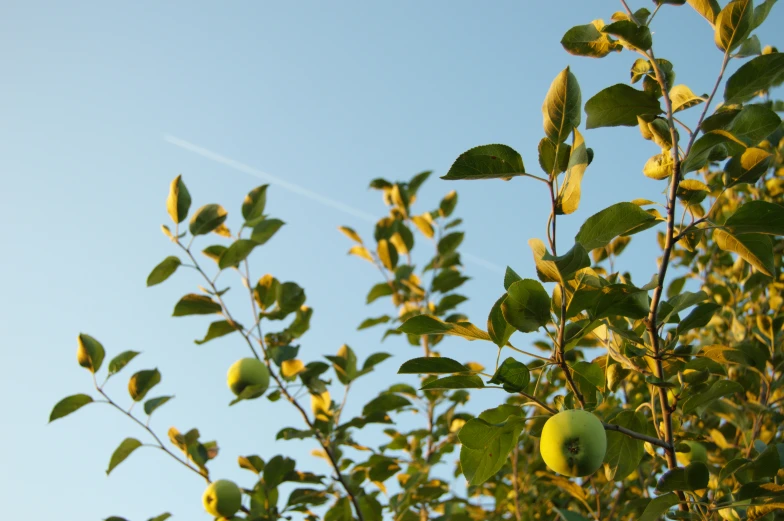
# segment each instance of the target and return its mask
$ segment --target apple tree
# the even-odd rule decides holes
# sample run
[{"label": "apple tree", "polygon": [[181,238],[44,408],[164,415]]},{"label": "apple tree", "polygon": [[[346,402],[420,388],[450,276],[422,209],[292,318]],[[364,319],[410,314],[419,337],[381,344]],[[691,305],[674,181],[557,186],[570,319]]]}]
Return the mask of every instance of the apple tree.
[{"label": "apple tree", "polygon": [[[458,155],[442,180],[526,184],[551,202],[549,215],[542,216],[540,234],[528,240],[536,271],[522,275],[508,267],[488,316],[469,318],[457,310],[468,298],[458,292],[467,279],[458,250],[464,238],[454,190],[428,210],[420,207],[417,193],[430,171],[404,181],[372,180],[370,188],[381,191],[388,210],[368,238],[347,226],[339,229],[352,242],[349,252],[380,274],[365,301],[389,300],[388,314],[364,319],[359,328],[384,326],[383,341],[421,350],[398,369],[402,375],[420,375],[418,384],[382,382],[357,416],[348,418],[343,409],[353,384],[391,356],[383,351],[361,356],[345,344],[335,354],[303,353],[312,310],[302,286],[267,275],[254,279],[248,259],[278,232],[284,222],[265,215],[266,185],[252,190],[242,204],[239,230],[230,232],[224,207],[210,203],[191,213],[191,197],[180,176],[172,182],[167,207],[174,226],[162,228],[177,252],[152,269],[147,285],[159,284],[179,269],[189,269],[203,286],[178,300],[173,315],[219,315],[198,343],[231,334],[243,351],[227,382],[239,401],[264,399],[295,408],[302,424],[282,427],[277,439],[310,439],[331,469],[325,476],[283,454],[239,455],[238,464],[255,476],[249,489],[211,475],[207,466],[218,454],[218,443],[201,439],[199,431],[170,428],[165,436],[150,426],[150,416],[172,398],[150,394],[162,377],[157,369],[141,369],[129,376],[128,393],[136,412],[108,393],[104,384],[136,359],[134,350],[116,354],[105,364],[106,351],[98,339],[80,333],[76,361],[93,375],[94,392],[69,396],[56,405],[49,419],[59,419],[88,404],[102,402],[127,417],[147,439],[126,438],[110,458],[109,472],[140,447],[154,446],[205,481],[204,509],[218,519],[425,520],[700,520],[781,519],[784,508],[784,441],[781,430],[784,400],[784,239],[784,130],[779,114],[784,107],[770,92],[784,81],[784,53],[761,43],[755,29],[768,21],[776,1],[659,0],[635,10],[622,0],[619,11],[566,30],[560,43],[569,54],[598,60],[616,52],[628,57],[629,70],[584,102],[577,76],[567,67],[552,80],[542,105],[543,127],[536,169],[509,145],[483,144]],[[565,237],[559,224],[577,212],[595,153],[589,146],[592,128],[615,127],[619,139],[649,140],[652,156],[639,161],[640,172],[661,186],[643,198],[617,202],[588,216],[574,237]],[[693,30],[715,44],[716,75],[698,86],[677,83],[677,57],[654,53],[656,15],[664,10],[694,10],[706,21]],[[222,298],[227,288],[216,282],[222,273],[238,275],[248,295],[251,321],[244,326]],[[661,255],[650,259],[650,277],[634,281],[622,256],[637,241],[657,242]],[[441,342],[447,336],[459,337],[495,354],[494,368],[455,358]],[[476,412],[469,407],[469,392],[497,395],[496,407]],[[429,262],[417,266],[410,252],[430,247]],[[383,428],[384,440],[366,436],[367,425]],[[398,422],[415,411],[413,429]],[[200,245],[219,236],[222,244]]]}]

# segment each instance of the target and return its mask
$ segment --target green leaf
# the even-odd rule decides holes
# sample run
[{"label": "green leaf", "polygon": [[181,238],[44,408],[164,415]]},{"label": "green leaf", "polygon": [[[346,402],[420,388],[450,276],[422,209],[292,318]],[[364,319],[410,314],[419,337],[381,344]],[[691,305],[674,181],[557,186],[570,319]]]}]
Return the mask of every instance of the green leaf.
[{"label": "green leaf", "polygon": [[579,126],[581,119],[581,92],[576,78],[568,67],[557,75],[551,84],[542,106],[544,133],[555,144],[564,142],[575,128]]},{"label": "green leaf", "polygon": [[173,515],[169,513],[165,513],[158,516],[148,519],[148,521],[165,521],[171,517]]},{"label": "green leaf", "polygon": [[450,358],[444,357],[422,357],[406,361],[399,369],[398,374],[438,374],[470,372],[470,368]]},{"label": "green leaf", "polygon": [[725,133],[718,133],[716,132],[710,132],[705,134],[695,141],[687,157],[682,160],[681,167],[681,172],[685,174],[689,172],[698,170],[704,167],[711,161],[722,160],[728,156],[728,147],[740,148],[742,149],[744,145],[732,136]]},{"label": "green leaf", "polygon": [[460,180],[491,179],[498,178],[508,180],[515,176],[525,173],[523,160],[519,153],[510,147],[499,144],[492,144],[472,148],[459,156],[442,179],[449,180]]},{"label": "green leaf", "polygon": [[683,292],[662,303],[659,308],[658,313],[659,313],[658,320],[661,324],[665,323],[679,312],[683,310],[698,304],[706,300],[708,296],[705,292],[701,291],[695,293],[691,292]]},{"label": "green leaf", "polygon": [[504,318],[502,310],[502,305],[508,295],[504,294],[494,304],[489,314],[487,323],[488,333],[492,341],[499,347],[504,347],[508,342],[511,335],[515,332],[515,328],[509,325]]},{"label": "green leaf", "polygon": [[179,302],[175,305],[173,316],[203,315],[207,314],[220,313],[222,309],[220,304],[214,301],[209,297],[197,294],[189,294],[182,297]]},{"label": "green leaf", "polygon": [[[458,197],[456,191],[451,191],[440,201],[439,208],[440,213],[444,217],[449,217],[455,209],[457,203]],[[520,160],[522,165],[522,158],[521,160]]]},{"label": "green leaf", "polygon": [[255,188],[245,196],[241,209],[242,215],[246,222],[255,220],[263,216],[264,211],[266,204],[266,193],[269,185],[265,184]]},{"label": "green leaf", "polygon": [[559,275],[560,282],[565,283],[574,278],[575,273],[582,269],[590,266],[591,262],[587,252],[583,246],[578,242],[565,254],[554,258],[548,251],[543,257],[543,261],[554,263]]},{"label": "green leaf", "polygon": [[725,225],[734,234],[758,233],[774,235],[784,235],[784,206],[765,201],[757,200],[750,201],[742,205],[726,220]]},{"label": "green leaf", "polygon": [[683,404],[683,414],[688,414],[700,407],[705,407],[717,399],[737,393],[744,393],[743,386],[737,382],[728,380],[718,380],[707,391],[689,397]]},{"label": "green leaf", "polygon": [[572,511],[568,510],[564,510],[553,507],[553,510],[561,517],[563,521],[591,521],[582,515]]},{"label": "green leaf", "polygon": [[363,365],[361,373],[362,374],[369,372],[373,369],[374,366],[384,361],[392,356],[392,355],[383,352],[379,352],[371,355],[366,359]]},{"label": "green leaf", "polygon": [[635,229],[656,220],[654,216],[632,203],[622,202],[613,205],[595,214],[586,220],[575,237],[575,241],[581,244],[588,251],[606,246],[617,236],[631,233],[636,233]]},{"label": "green leaf", "polygon": [[110,362],[108,368],[109,376],[117,373],[122,369],[134,358],[140,353],[132,350],[128,350],[121,353],[114,357]]},{"label": "green leaf", "polygon": [[369,292],[366,298],[366,303],[369,304],[381,297],[386,296],[393,295],[394,291],[389,283],[383,282],[384,283],[379,283],[373,286]]},{"label": "green leaf", "polygon": [[585,110],[587,117],[586,128],[590,129],[611,126],[634,126],[638,125],[637,116],[653,116],[663,113],[659,101],[656,97],[642,91],[637,90],[625,84],[617,84],[600,91],[585,103]]},{"label": "green leaf", "polygon": [[715,23],[716,18],[721,10],[721,8],[717,0],[687,0],[690,5],[712,25]]},{"label": "green leaf", "polygon": [[[556,145],[546,137],[541,139],[538,147],[539,157],[539,164],[543,171],[549,176],[564,172],[568,167],[571,146],[564,143]],[[558,156],[556,161],[556,152]]]},{"label": "green leaf", "polygon": [[462,243],[464,236],[464,232],[453,232],[442,237],[437,246],[438,251],[440,255],[445,256],[451,253],[456,250],[458,246]]},{"label": "green leaf", "polygon": [[527,366],[511,357],[507,357],[502,363],[496,371],[492,378],[488,383],[495,384],[503,386],[504,390],[510,393],[518,393],[525,390],[529,383],[530,379],[530,372]]},{"label": "green leaf", "polygon": [[157,409],[166,403],[175,396],[162,396],[147,400],[144,404],[144,410],[147,415],[150,415]]},{"label": "green leaf", "polygon": [[226,251],[227,247],[223,245],[212,245],[205,248],[202,252],[203,254],[217,263],[219,260],[221,255]]},{"label": "green leaf", "polygon": [[460,457],[462,470],[470,485],[480,485],[496,474],[506,462],[509,454],[516,443],[524,426],[524,422],[516,418],[511,418],[502,426],[493,425],[480,418],[476,418],[468,421],[461,429],[458,436],[463,446]]},{"label": "green leaf", "polygon": [[167,211],[172,220],[176,223],[179,223],[186,219],[191,203],[191,197],[187,188],[182,180],[182,176],[178,175],[172,182],[170,186],[170,191],[167,200]]},{"label": "green leaf", "polygon": [[601,32],[614,35],[619,38],[628,45],[643,51],[647,51],[652,46],[652,37],[650,31],[646,25],[638,25],[634,22],[629,20],[620,20],[604,27]]},{"label": "green leaf", "polygon": [[233,267],[237,267],[239,263],[246,259],[257,245],[258,243],[252,240],[244,239],[239,239],[229,246],[220,256],[218,261],[218,265],[221,270]]},{"label": "green leaf", "polygon": [[351,503],[348,497],[342,497],[336,501],[336,503],[328,510],[324,516],[324,521],[353,521],[351,506]]},{"label": "green leaf", "polygon": [[743,65],[729,77],[725,85],[724,98],[727,105],[747,102],[752,99],[761,91],[768,90],[784,81],[784,53],[773,53],[756,57]]},{"label": "green leaf", "polygon": [[143,370],[136,373],[129,379],[128,390],[130,395],[133,400],[137,402],[141,401],[151,389],[161,381],[161,373],[156,369],[151,370]]},{"label": "green leaf", "polygon": [[774,156],[770,153],[760,148],[753,147],[745,150],[741,155],[737,155],[731,158],[725,165],[725,186],[730,187],[743,183],[754,184],[765,174],[774,163]]},{"label": "green leaf", "polygon": [[450,389],[482,388],[484,385],[480,377],[473,375],[454,375],[445,377],[429,382],[421,387],[422,390]]},{"label": "green leaf", "polygon": [[714,40],[718,48],[725,52],[731,52],[747,37],[751,30],[754,19],[753,2],[750,0],[733,0],[723,8],[716,18],[715,25],[715,33]]},{"label": "green leaf", "polygon": [[504,278],[504,287],[507,291],[512,284],[517,281],[522,280],[520,276],[513,270],[508,266],[506,267]]},{"label": "green leaf", "polygon": [[67,397],[58,402],[53,408],[49,420],[50,423],[55,420],[66,416],[72,413],[86,405],[93,402],[93,398],[85,394],[75,394]]},{"label": "green leaf", "polygon": [[705,303],[695,307],[688,316],[679,323],[676,331],[676,335],[680,335],[692,329],[696,329],[701,328],[707,325],[715,314],[721,307],[720,305],[713,303]]},{"label": "green leaf", "polygon": [[83,333],[79,333],[77,340],[78,345],[77,350],[77,360],[80,366],[85,368],[95,373],[101,368],[105,355],[105,350],[101,343],[91,336]]},{"label": "green leaf", "polygon": [[752,35],[752,36],[744,40],[741,44],[737,51],[733,56],[737,58],[746,57],[756,56],[761,54],[762,50],[761,44],[759,39],[756,35]]},{"label": "green leaf", "polygon": [[433,334],[445,334],[463,337],[469,340],[490,340],[489,335],[472,324],[468,322],[445,322],[436,317],[428,315],[417,315],[406,320],[398,329],[401,332],[414,335]]},{"label": "green leaf", "polygon": [[[607,478],[611,480],[620,481],[637,469],[644,453],[643,442],[616,431],[607,431],[607,450],[605,454],[604,462],[608,465]],[[621,426],[637,432],[647,433],[647,421],[643,413],[626,410],[619,413],[608,423]]]},{"label": "green leaf", "polygon": [[605,26],[601,20],[596,20],[590,24],[574,26],[566,32],[561,41],[562,46],[568,53],[579,56],[601,58],[614,51],[622,51],[622,46],[600,31]]},{"label": "green leaf", "polygon": [[769,108],[762,105],[754,104],[756,105],[746,105],[732,120],[727,129],[730,134],[747,146],[754,146],[767,137],[780,126],[781,120],[775,112]]},{"label": "green leaf", "polygon": [[749,472],[751,480],[756,481],[775,477],[781,465],[778,450],[775,444],[767,446],[754,460],[739,468],[736,472],[745,471]]},{"label": "green leaf", "polygon": [[286,314],[299,310],[306,300],[306,295],[304,289],[294,282],[285,282],[280,285],[276,300],[279,310]]},{"label": "green leaf", "polygon": [[207,204],[198,209],[192,217],[190,223],[189,227],[191,234],[195,236],[207,234],[213,231],[226,221],[227,215],[226,210],[221,206],[217,204]]},{"label": "green leaf", "polygon": [[719,228],[713,230],[713,237],[718,247],[723,250],[736,253],[742,258],[757,269],[764,274],[772,277],[775,270],[774,260],[773,245],[771,240],[767,235],[761,234],[751,233],[739,235],[734,235]]},{"label": "green leaf", "polygon": [[508,324],[522,332],[533,332],[546,325],[550,320],[550,297],[539,282],[531,279],[523,279],[512,284],[508,290],[508,296],[501,306],[503,315]]},{"label": "green leaf", "polygon": [[133,451],[142,446],[142,442],[134,438],[129,437],[122,441],[121,443],[114,452],[111,457],[109,465],[105,474],[109,475],[111,471],[126,459]]},{"label": "green leaf", "polygon": [[294,470],[296,466],[295,460],[287,457],[276,455],[268,461],[263,470],[263,475],[266,486],[271,488],[276,487],[284,481],[286,474]]},{"label": "green leaf", "polygon": [[574,373],[594,387],[598,389],[603,389],[604,387],[605,377],[603,369],[598,364],[584,361],[579,361],[568,364]]},{"label": "green leaf", "polygon": [[205,336],[202,340],[193,340],[198,345],[203,344],[213,339],[221,337],[242,329],[241,325],[237,323],[232,323],[226,320],[219,320],[211,323]]},{"label": "green leaf", "polygon": [[266,219],[255,225],[251,233],[250,240],[254,242],[258,245],[264,245],[285,223],[278,219],[272,219]]},{"label": "green leaf", "polygon": [[677,495],[671,492],[664,495],[652,499],[647,505],[641,516],[639,517],[638,521],[660,521],[665,513],[672,507],[678,504],[679,500]]},{"label": "green leaf", "polygon": [[767,18],[770,12],[777,0],[765,0],[756,7],[755,6],[753,20],[751,29],[752,31],[761,25]]},{"label": "green leaf", "polygon": [[456,294],[452,294],[446,295],[441,299],[436,307],[435,313],[438,315],[442,315],[446,313],[446,312],[455,308],[462,303],[468,300],[468,298],[462,295]]},{"label": "green leaf", "polygon": [[149,287],[161,283],[170,277],[177,269],[182,264],[179,258],[175,256],[168,256],[152,270],[147,279],[147,286]]},{"label": "green leaf", "polygon": [[576,211],[578,208],[581,196],[581,182],[588,165],[591,161],[583,137],[575,127],[573,141],[566,174],[556,202],[556,214],[570,214]]},{"label": "green leaf", "polygon": [[687,109],[705,102],[707,100],[707,96],[696,96],[687,85],[675,85],[670,91],[670,97],[672,102],[673,112],[678,112]]},{"label": "green leaf", "polygon": [[383,323],[388,323],[391,317],[385,315],[375,318],[370,318],[366,319],[359,325],[357,329],[360,330],[364,329]]},{"label": "green leaf", "polygon": [[377,397],[369,401],[362,409],[362,415],[367,416],[375,412],[387,412],[397,410],[411,405],[411,401],[404,397],[393,393],[382,393]]}]

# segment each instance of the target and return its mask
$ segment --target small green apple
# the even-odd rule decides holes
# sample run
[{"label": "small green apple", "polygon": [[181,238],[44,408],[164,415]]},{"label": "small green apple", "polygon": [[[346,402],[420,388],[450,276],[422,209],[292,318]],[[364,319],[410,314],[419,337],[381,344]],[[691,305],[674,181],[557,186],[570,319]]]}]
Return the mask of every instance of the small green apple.
[{"label": "small green apple", "polygon": [[270,380],[270,376],[268,368],[260,360],[253,358],[243,358],[234,363],[228,370],[227,379],[228,386],[235,395],[239,396],[247,387],[252,386],[258,388],[259,393],[255,393],[253,397],[262,396],[269,386]]},{"label": "small green apple", "polygon": [[561,474],[573,477],[580,477],[590,475],[601,467],[606,452],[607,440],[603,424],[594,414],[583,410],[565,410],[553,416],[547,420],[542,431],[540,443],[540,452],[543,459],[549,468]]},{"label": "small green apple", "polygon": [[686,466],[693,462],[707,463],[707,452],[705,446],[698,442],[692,441],[683,441],[682,443],[689,446],[690,450],[689,452],[676,452],[676,458],[679,464]]},{"label": "small green apple", "polygon": [[233,481],[222,479],[213,482],[208,486],[203,495],[203,504],[206,511],[216,517],[222,517],[231,518],[241,507],[242,494],[240,489]]}]

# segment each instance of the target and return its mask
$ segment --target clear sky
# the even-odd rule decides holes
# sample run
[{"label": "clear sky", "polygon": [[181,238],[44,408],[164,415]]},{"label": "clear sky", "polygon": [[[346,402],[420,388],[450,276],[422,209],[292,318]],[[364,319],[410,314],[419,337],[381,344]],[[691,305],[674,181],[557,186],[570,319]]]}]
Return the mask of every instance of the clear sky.
[{"label": "clear sky", "polygon": [[[108,389],[113,395],[126,400],[125,383],[133,370],[158,366],[164,378],[154,392],[178,397],[154,414],[156,430],[200,428],[205,439],[218,439],[222,454],[211,465],[213,478],[227,477],[252,487],[252,474],[237,468],[237,455],[288,453],[315,470],[327,470],[309,457],[310,442],[273,442],[278,428],[301,425],[287,405],[263,400],[227,408],[226,368],[246,352],[232,336],[198,347],[192,341],[205,333],[209,318],[170,318],[174,302],[200,282],[185,269],[161,286],[145,289],[146,274],[163,258],[176,252],[158,228],[169,221],[164,205],[171,178],[182,173],[197,206],[217,201],[229,209],[229,226],[236,225],[243,194],[274,176],[267,210],[288,223],[254,258],[253,271],[301,283],[316,314],[300,352],[307,361],[335,352],[345,342],[363,358],[381,349],[395,354],[356,395],[395,381],[400,362],[419,353],[395,337],[380,345],[381,329],[355,331],[362,319],[390,311],[387,304],[364,306],[365,293],[379,278],[370,266],[345,254],[350,244],[335,228],[344,223],[369,236],[368,216],[380,217],[385,211],[379,193],[366,190],[372,177],[404,180],[427,168],[442,176],[460,152],[480,144],[503,142],[522,152],[528,171],[538,171],[536,149],[542,134],[540,105],[553,77],[568,64],[579,79],[584,101],[603,87],[628,81],[633,55],[623,52],[598,61],[570,56],[558,44],[566,29],[601,17],[608,20],[621,3],[612,0],[368,2],[55,2],[6,0],[0,20],[0,52],[3,74],[0,90],[0,200],[5,218],[0,264],[6,296],[0,302],[0,396],[4,397],[0,434],[0,498],[4,518],[79,521],[117,515],[140,521],[169,510],[179,521],[208,519],[201,506],[202,482],[156,451],[140,450],[107,478],[104,473],[111,453],[123,437],[146,435],[116,412],[97,404],[47,426],[51,406],[67,394],[91,391],[90,375],[75,363],[76,337],[81,330],[101,340],[111,356],[129,348],[144,352]],[[449,189],[460,192],[457,214],[466,220],[464,251],[484,260],[465,264],[472,279],[463,290],[472,299],[462,308],[481,328],[502,287],[501,271],[507,264],[523,275],[534,276],[528,238],[543,237],[548,201],[542,186],[530,180],[449,183],[433,178],[422,188],[420,211],[432,208]],[[641,197],[660,200],[663,185],[641,176],[646,157],[659,152],[633,128],[585,131],[585,140],[597,153],[586,174],[580,211],[559,221],[560,244],[566,248],[583,219],[613,202]],[[721,61],[708,24],[688,7],[666,7],[654,23],[657,56],[674,60],[678,80],[699,93],[708,92]],[[651,231],[635,237],[622,265],[647,282],[654,270],[655,234]],[[495,347],[453,339],[443,344],[444,355],[492,364]],[[759,34],[763,44],[784,44],[774,30],[784,22],[781,7]],[[478,413],[499,398],[476,393],[470,408]],[[246,306],[239,281],[235,279],[229,305]],[[525,345],[537,335],[518,336],[515,345]],[[361,404],[358,395],[347,406],[355,413]],[[652,2],[632,1],[635,8]]]}]

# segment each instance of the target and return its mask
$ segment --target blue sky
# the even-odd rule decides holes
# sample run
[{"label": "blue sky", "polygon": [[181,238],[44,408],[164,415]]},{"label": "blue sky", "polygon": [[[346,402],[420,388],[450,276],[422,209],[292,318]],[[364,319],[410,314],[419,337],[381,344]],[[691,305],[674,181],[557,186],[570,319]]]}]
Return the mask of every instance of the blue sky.
[{"label": "blue sky", "polygon": [[[108,478],[103,474],[112,451],[124,437],[145,435],[117,413],[97,404],[47,426],[50,407],[65,395],[90,391],[90,375],[75,364],[76,335],[83,330],[101,340],[111,355],[127,349],[143,351],[132,369],[159,367],[164,381],[155,391],[178,397],[157,412],[152,424],[163,434],[171,424],[184,431],[198,425],[206,439],[218,439],[223,453],[211,466],[213,477],[227,477],[251,487],[252,475],[236,468],[237,455],[288,453],[315,470],[326,470],[308,457],[309,442],[273,442],[278,428],[300,424],[285,404],[256,401],[229,408],[224,371],[246,351],[231,337],[198,347],[192,343],[205,332],[209,318],[170,318],[174,303],[199,283],[192,272],[181,271],[163,286],[144,288],[148,271],[175,249],[158,231],[168,220],[164,205],[170,180],[181,172],[197,205],[223,203],[235,225],[243,195],[262,182],[260,171],[288,184],[270,187],[268,211],[288,224],[255,258],[252,271],[301,283],[316,314],[300,351],[307,360],[334,353],[345,342],[363,358],[379,350],[395,354],[357,394],[394,382],[400,362],[419,353],[395,338],[379,345],[381,330],[355,331],[362,319],[389,311],[385,305],[364,306],[364,296],[378,275],[369,265],[345,255],[350,244],[335,228],[343,223],[368,236],[372,228],[362,215],[382,216],[385,210],[379,195],[366,189],[371,178],[406,179],[427,168],[442,176],[459,153],[476,145],[501,142],[520,150],[529,171],[538,171],[536,149],[542,133],[540,105],[553,77],[568,64],[579,79],[584,101],[604,86],[628,81],[629,52],[594,61],[568,55],[558,43],[567,29],[621,9],[618,1],[478,2],[440,0],[429,2],[196,2],[6,2],[0,28],[3,70],[0,137],[1,203],[6,217],[1,268],[7,297],[0,302],[0,392],[4,399],[0,484],[5,516],[78,521],[121,515],[136,521],[170,510],[177,519],[208,519],[201,506],[203,483],[155,451],[138,451]],[[433,178],[420,191],[427,210],[451,189],[459,190],[458,214],[466,220],[464,251],[485,260],[465,265],[472,278],[463,291],[472,299],[462,308],[480,326],[502,289],[502,276],[488,264],[534,274],[527,239],[544,236],[548,200],[542,186],[529,180],[451,183]],[[559,244],[566,248],[583,219],[613,202],[641,197],[660,200],[664,185],[642,177],[642,164],[659,151],[634,129],[613,128],[584,132],[597,157],[586,173],[580,211],[559,221]],[[700,93],[709,91],[721,60],[708,24],[689,8],[666,7],[654,25],[657,55],[674,61],[678,80]],[[646,282],[654,271],[655,234],[636,236],[621,265]],[[450,339],[441,351],[450,357],[492,364],[494,347]],[[774,32],[784,19],[778,7],[758,34],[764,44],[784,44]],[[241,285],[235,278],[229,304],[244,310]],[[130,370],[107,388],[122,400]],[[488,408],[498,396],[475,396],[470,409]],[[306,196],[295,185],[346,207],[340,208]],[[537,337],[520,335],[515,344],[523,346]],[[350,412],[360,408],[359,395],[348,402]],[[183,141],[210,153],[198,154]],[[215,161],[215,154],[237,163]]]}]

